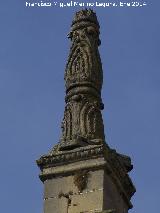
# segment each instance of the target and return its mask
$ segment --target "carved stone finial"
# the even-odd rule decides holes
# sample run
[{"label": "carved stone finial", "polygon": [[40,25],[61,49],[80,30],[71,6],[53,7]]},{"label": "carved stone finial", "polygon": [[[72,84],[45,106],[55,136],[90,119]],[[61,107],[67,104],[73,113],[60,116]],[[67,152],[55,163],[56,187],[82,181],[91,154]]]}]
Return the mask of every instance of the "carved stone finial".
[{"label": "carved stone finial", "polygon": [[72,23],[72,27],[73,27],[77,24],[78,26],[78,23],[81,27],[82,23],[86,22],[87,24],[87,22],[95,24],[99,29],[99,25],[96,14],[93,10],[89,9],[85,9],[85,10],[78,11],[75,15],[75,16]]},{"label": "carved stone finial", "polygon": [[80,11],[76,13],[75,17],[72,23],[71,30],[69,37],[72,43],[68,60],[66,67],[65,73],[66,93],[66,105],[64,114],[64,118],[62,124],[62,136],[60,141],[59,150],[72,149],[76,147],[83,146],[91,144],[98,144],[104,142],[104,130],[101,112],[101,109],[103,109],[103,105],[101,99],[101,91],[103,79],[102,65],[98,49],[98,45],[100,44],[99,35],[99,26],[96,15],[92,10],[85,9]]}]

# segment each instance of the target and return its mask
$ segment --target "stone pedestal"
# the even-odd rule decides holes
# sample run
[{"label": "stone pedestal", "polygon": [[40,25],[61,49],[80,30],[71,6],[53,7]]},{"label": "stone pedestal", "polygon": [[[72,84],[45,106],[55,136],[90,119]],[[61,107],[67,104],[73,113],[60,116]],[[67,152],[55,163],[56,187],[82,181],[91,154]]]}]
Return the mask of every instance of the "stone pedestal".
[{"label": "stone pedestal", "polygon": [[103,144],[104,145],[94,145],[78,148],[71,151],[62,151],[57,154],[50,153],[49,155],[43,156],[37,161],[38,164],[41,169],[40,179],[44,182],[44,213],[75,213],[106,212],[127,213],[132,206],[130,199],[135,191],[135,189],[127,173],[132,167],[130,163],[130,158],[119,154],[115,150],[111,150],[107,145]]}]

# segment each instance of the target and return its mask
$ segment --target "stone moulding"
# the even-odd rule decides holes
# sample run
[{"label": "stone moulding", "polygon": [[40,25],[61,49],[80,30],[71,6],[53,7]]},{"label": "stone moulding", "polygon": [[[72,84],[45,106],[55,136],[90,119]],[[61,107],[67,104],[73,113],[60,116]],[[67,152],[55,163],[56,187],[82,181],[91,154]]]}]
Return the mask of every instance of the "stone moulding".
[{"label": "stone moulding", "polygon": [[103,151],[103,145],[95,146],[91,145],[93,146],[88,146],[76,149],[69,151],[61,152],[58,154],[45,155],[41,157],[41,158],[37,160],[37,163],[41,170],[42,169],[48,167],[64,164],[68,164],[70,162],[74,162],[85,159],[90,158],[98,157],[98,156],[102,155]]}]

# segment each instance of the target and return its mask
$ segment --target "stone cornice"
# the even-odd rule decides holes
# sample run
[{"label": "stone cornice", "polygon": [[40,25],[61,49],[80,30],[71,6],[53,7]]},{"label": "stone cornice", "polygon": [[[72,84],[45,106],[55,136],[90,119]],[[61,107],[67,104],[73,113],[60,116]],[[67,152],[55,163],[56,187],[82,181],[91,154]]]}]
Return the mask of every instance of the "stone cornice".
[{"label": "stone cornice", "polygon": [[48,167],[61,165],[68,164],[71,162],[77,162],[75,161],[85,160],[89,158],[94,158],[102,155],[103,153],[103,145],[92,145],[90,146],[82,147],[75,149],[67,151],[59,151],[58,153],[54,154],[50,154],[42,156],[41,158],[37,160],[37,164],[40,168],[41,170]]}]

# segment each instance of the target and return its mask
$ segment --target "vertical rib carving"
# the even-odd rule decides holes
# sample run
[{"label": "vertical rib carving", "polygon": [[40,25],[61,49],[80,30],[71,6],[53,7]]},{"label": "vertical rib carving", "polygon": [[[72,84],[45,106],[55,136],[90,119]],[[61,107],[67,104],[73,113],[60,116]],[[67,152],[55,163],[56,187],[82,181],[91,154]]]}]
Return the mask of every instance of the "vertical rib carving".
[{"label": "vertical rib carving", "polygon": [[68,139],[69,141],[72,137],[72,116],[71,107],[69,106],[67,106],[64,113],[64,117],[62,123],[62,138],[65,138],[66,141]]},{"label": "vertical rib carving", "polygon": [[80,123],[81,133],[83,137],[87,137],[87,125],[86,120],[87,114],[89,107],[90,107],[88,103],[86,102],[83,106],[81,111],[80,114]]},{"label": "vertical rib carving", "polygon": [[104,133],[103,122],[100,110],[97,108],[98,107],[87,102],[86,103],[82,108],[80,115],[80,122],[81,132],[82,136],[89,139],[90,140],[104,141]]},{"label": "vertical rib carving", "polygon": [[95,106],[92,106],[89,110],[87,114],[86,123],[87,121],[87,129],[88,133],[93,140],[95,137],[98,137],[98,135],[96,135],[96,131],[95,126],[96,128],[95,119],[95,118],[97,111],[95,108]]}]

